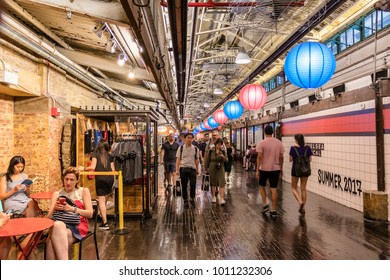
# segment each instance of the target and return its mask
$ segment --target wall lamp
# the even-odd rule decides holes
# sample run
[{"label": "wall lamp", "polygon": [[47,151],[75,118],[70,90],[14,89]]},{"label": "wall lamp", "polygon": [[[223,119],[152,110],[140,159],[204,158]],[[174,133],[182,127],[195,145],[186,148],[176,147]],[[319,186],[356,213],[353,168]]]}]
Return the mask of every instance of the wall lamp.
[{"label": "wall lamp", "polygon": [[128,76],[130,79],[134,79],[135,77],[135,73],[133,67],[130,67],[129,71]]}]

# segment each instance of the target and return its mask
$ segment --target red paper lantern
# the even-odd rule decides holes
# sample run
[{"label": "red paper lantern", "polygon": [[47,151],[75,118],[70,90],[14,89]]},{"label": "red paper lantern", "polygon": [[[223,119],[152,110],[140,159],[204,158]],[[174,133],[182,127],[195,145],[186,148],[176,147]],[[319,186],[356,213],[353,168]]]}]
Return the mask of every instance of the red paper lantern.
[{"label": "red paper lantern", "polygon": [[203,123],[204,127],[208,130],[209,130],[213,129],[209,126],[208,122],[208,119],[206,119]]},{"label": "red paper lantern", "polygon": [[262,86],[255,84],[248,84],[241,90],[239,96],[239,100],[241,104],[245,109],[250,110],[255,110],[259,109],[264,106],[265,103],[267,98],[267,94],[265,90]]},{"label": "red paper lantern", "polygon": [[218,123],[222,125],[223,124],[228,120],[228,118],[225,114],[223,110],[216,110],[216,111],[213,116],[214,116],[214,120]]}]

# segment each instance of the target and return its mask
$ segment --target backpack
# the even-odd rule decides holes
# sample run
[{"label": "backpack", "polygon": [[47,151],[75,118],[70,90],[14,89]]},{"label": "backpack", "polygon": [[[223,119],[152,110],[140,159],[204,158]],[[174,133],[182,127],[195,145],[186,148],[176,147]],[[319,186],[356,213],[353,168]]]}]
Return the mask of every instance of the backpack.
[{"label": "backpack", "polygon": [[307,152],[308,148],[306,145],[303,156],[302,154],[301,156],[298,151],[294,145],[293,147],[297,155],[297,157],[295,163],[295,175],[298,177],[307,177],[311,175],[311,171],[310,164],[309,156],[307,156]]},{"label": "backpack", "polygon": [[[180,146],[180,160],[182,160],[183,147],[185,145]],[[193,145],[195,149],[195,160],[197,158],[198,148],[197,147]]]}]

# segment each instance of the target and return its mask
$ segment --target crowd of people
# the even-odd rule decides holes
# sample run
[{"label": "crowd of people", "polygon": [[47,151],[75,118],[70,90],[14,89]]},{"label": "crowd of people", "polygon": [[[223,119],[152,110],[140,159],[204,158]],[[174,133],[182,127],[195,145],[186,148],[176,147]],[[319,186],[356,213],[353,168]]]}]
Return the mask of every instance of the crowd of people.
[{"label": "crowd of people", "polygon": [[[218,131],[212,131],[210,136],[206,131],[202,140],[197,142],[192,133],[184,134],[180,141],[176,141],[173,133],[167,137],[161,148],[160,163],[164,165],[164,184],[169,192],[176,183],[176,179],[181,181],[184,208],[196,208],[195,198],[197,177],[202,173],[209,175],[211,190],[211,203],[226,204],[225,195],[225,186],[229,184],[235,151],[234,146],[225,138],[221,139]],[[64,170],[62,177],[62,187],[53,194],[47,217],[54,220],[54,225],[50,228],[46,242],[46,258],[64,260],[68,259],[69,246],[81,240],[88,232],[88,219],[92,218],[93,212],[91,194],[89,189],[78,186],[80,171],[86,170],[105,171],[116,171],[110,152],[110,147],[106,140],[102,139],[91,156],[92,162],[89,167],[70,167]],[[254,145],[249,146],[243,163],[246,170],[255,170],[259,185],[259,191],[262,201],[263,208],[262,213],[270,212],[271,217],[277,217],[277,188],[282,175],[285,150],[281,141],[273,137],[274,131],[272,126],[266,126],[264,130],[265,138]],[[35,201],[30,198],[30,185],[25,183],[28,175],[24,173],[25,165],[25,159],[21,156],[14,156],[10,161],[7,171],[0,176],[0,198],[4,209],[0,208],[0,228],[6,225],[10,218],[27,217],[37,217],[39,208]],[[310,147],[306,145],[303,134],[295,134],[295,143],[289,150],[289,160],[292,164],[291,175],[291,186],[292,192],[299,205],[298,210],[303,216],[305,212],[305,205],[307,201],[307,194],[306,187],[309,174],[301,175],[297,170],[299,158],[306,157],[311,162],[312,152]],[[114,180],[114,176],[101,176],[96,176],[96,191],[99,202],[99,209],[102,220],[100,228],[104,230],[109,229],[106,212],[106,199],[111,190]],[[0,258],[4,260],[8,257],[12,242],[11,238],[0,238]],[[267,195],[266,186],[270,187],[271,199],[270,203]],[[13,214],[6,214],[7,210],[12,210]],[[24,242],[28,242],[28,235]]]},{"label": "crowd of people", "polygon": [[[195,209],[195,192],[197,176],[202,172],[208,175],[211,187],[211,202],[225,205],[225,187],[230,181],[230,177],[235,151],[234,146],[225,138],[221,139],[218,131],[211,131],[211,139],[209,133],[205,132],[199,142],[194,139],[194,135],[190,133],[184,134],[184,141],[176,141],[173,132],[168,136],[161,149],[160,163],[164,165],[164,183],[168,192],[175,184],[175,179],[180,180],[183,191],[184,206],[188,209],[190,205]],[[263,208],[262,213],[270,212],[271,217],[277,217],[277,203],[279,179],[283,177],[283,166],[285,149],[281,141],[273,136],[275,131],[272,126],[268,125],[264,127],[264,139],[255,144],[249,145],[243,158],[243,168],[248,171],[255,171],[259,186],[259,192],[262,200]],[[291,180],[291,186],[293,194],[299,204],[299,212],[304,215],[307,196],[306,188],[308,176],[302,176],[296,173],[297,159],[301,156],[307,156],[309,163],[311,160],[312,152],[310,147],[306,145],[302,134],[295,134],[295,144],[290,148],[289,159],[292,163]],[[266,190],[268,185],[270,190],[270,202]],[[188,198],[188,182],[190,187],[190,195]],[[300,190],[297,188],[300,181]]]}]

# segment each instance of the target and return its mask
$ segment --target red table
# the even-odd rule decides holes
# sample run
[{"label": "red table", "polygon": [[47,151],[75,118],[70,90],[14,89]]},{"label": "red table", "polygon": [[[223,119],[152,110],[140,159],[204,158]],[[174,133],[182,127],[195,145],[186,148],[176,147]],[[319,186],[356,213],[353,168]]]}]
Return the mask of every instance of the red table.
[{"label": "red table", "polygon": [[[30,198],[31,198],[39,205],[37,201],[37,200],[41,199],[45,199],[47,200],[52,198],[53,192],[41,192],[39,193],[32,193],[30,194]],[[45,216],[44,215],[42,209],[39,208],[38,210],[41,217]]]},{"label": "red table", "polygon": [[[19,218],[17,219],[12,219],[5,225],[0,228],[0,237],[12,237],[20,250],[22,254],[19,257],[19,259],[28,259],[29,255],[31,254],[38,244],[43,233],[43,231],[52,227],[55,221],[47,218]],[[32,233],[32,235],[24,249],[16,236],[27,235]]]}]

